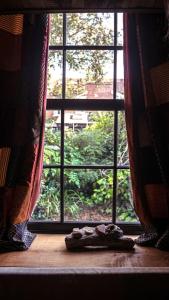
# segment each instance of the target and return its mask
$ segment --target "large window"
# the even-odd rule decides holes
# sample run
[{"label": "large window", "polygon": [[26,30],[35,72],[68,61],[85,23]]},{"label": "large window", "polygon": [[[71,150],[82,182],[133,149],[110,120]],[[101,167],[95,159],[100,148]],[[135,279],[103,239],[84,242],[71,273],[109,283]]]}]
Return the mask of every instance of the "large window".
[{"label": "large window", "polygon": [[133,223],[137,221],[133,208],[131,189],[124,109],[124,81],[123,58],[123,13],[57,13],[51,15],[51,27],[48,66],[48,94],[46,118],[44,159],[44,165],[41,188],[41,195],[33,214],[32,219],[36,221],[44,221],[65,228],[78,222],[87,223],[94,222]]}]

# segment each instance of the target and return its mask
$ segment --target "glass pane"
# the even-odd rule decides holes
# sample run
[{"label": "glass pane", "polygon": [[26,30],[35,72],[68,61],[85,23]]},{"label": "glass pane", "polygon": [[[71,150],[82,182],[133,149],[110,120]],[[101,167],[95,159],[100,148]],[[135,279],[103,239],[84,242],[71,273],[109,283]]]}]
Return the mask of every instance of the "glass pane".
[{"label": "glass pane", "polygon": [[60,219],[60,173],[59,169],[44,169],[43,172],[41,180],[41,194],[34,211],[32,217],[33,220],[42,220],[59,221]]},{"label": "glass pane", "polygon": [[123,112],[118,112],[118,146],[117,159],[118,165],[129,166],[128,146],[127,139],[126,125],[125,120],[125,113]]},{"label": "glass pane", "polygon": [[117,27],[117,44],[118,46],[122,46],[123,44],[123,13],[118,13],[117,16],[118,16]]},{"label": "glass pane", "polygon": [[114,58],[113,51],[105,50],[75,50],[71,51],[67,51],[66,81],[66,98],[70,99],[74,98],[75,99],[113,99],[113,70]]},{"label": "glass pane", "polygon": [[60,153],[61,137],[60,126],[61,128],[60,122],[61,124],[61,115],[60,111],[56,110],[54,111],[47,111],[46,114],[45,134],[44,153],[44,163],[45,165],[54,164],[59,164],[60,162]]},{"label": "glass pane", "polygon": [[50,14],[50,29],[49,44],[52,45],[62,45],[63,43],[63,15],[58,13],[54,13],[56,14]]},{"label": "glass pane", "polygon": [[114,22],[114,14],[112,13],[69,13],[71,14],[67,14],[67,44],[70,45],[112,45],[114,42],[114,28],[113,30]]},{"label": "glass pane", "polygon": [[118,170],[117,175],[117,217],[117,221],[132,222],[138,222],[138,220],[134,211],[132,196],[131,189],[130,174],[130,170]]},{"label": "glass pane", "polygon": [[95,170],[97,169],[90,170],[82,169],[78,170],[65,170],[65,194],[64,192],[65,200],[65,220],[70,221],[111,221],[112,215],[112,200],[113,178],[111,170]]},{"label": "glass pane", "polygon": [[92,111],[66,111],[65,114],[65,164],[80,165],[113,165],[113,161],[114,137],[113,128],[114,112]]},{"label": "glass pane", "polygon": [[59,99],[62,98],[62,51],[49,51],[48,62],[48,77],[47,94],[48,98],[55,98]]},{"label": "glass pane", "polygon": [[123,51],[121,50],[122,51],[117,51],[117,85],[116,98],[119,99],[124,99],[124,70],[123,55]]}]

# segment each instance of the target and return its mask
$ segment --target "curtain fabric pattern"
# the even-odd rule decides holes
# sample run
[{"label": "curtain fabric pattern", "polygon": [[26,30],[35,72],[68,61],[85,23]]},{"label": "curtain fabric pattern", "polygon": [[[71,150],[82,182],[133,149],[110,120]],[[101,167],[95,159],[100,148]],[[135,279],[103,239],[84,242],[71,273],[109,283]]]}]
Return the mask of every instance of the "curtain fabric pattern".
[{"label": "curtain fabric pattern", "polygon": [[[130,160],[134,202],[136,212],[142,224],[144,225],[145,233],[136,240],[139,244],[146,245],[155,245],[162,248],[162,241],[168,230],[164,231],[169,224],[169,65],[168,58],[169,50],[168,43],[165,37],[165,17],[161,14],[149,14],[129,15],[124,16],[125,40],[125,85],[126,99],[125,104]],[[169,235],[165,242],[169,246]]]},{"label": "curtain fabric pattern", "polygon": [[29,248],[35,236],[27,230],[27,222],[29,219],[39,192],[40,180],[42,165],[43,139],[43,128],[46,103],[45,105],[46,67],[48,43],[48,16],[44,14],[42,15],[8,15],[0,16],[0,85],[1,89],[0,96],[0,251],[9,250],[24,250]]}]

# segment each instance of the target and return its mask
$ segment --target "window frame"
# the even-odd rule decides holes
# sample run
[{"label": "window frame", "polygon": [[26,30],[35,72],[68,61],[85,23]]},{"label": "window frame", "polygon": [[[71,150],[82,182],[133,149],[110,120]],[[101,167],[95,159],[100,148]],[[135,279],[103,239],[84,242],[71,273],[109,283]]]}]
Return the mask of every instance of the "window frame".
[{"label": "window frame", "polygon": [[[60,207],[61,217],[60,221],[49,221],[43,220],[41,221],[31,220],[28,225],[31,231],[45,233],[66,233],[71,231],[74,227],[95,226],[102,223],[107,224],[112,223],[119,225],[123,229],[125,234],[139,234],[142,230],[139,222],[134,223],[126,222],[116,222],[116,205],[117,183],[117,171],[120,169],[129,169],[129,166],[119,166],[117,162],[118,133],[118,112],[124,111],[124,99],[115,99],[116,94],[117,84],[116,76],[117,74],[117,54],[119,50],[123,50],[125,46],[117,46],[117,16],[118,12],[110,10],[111,13],[114,13],[114,46],[105,45],[107,46],[93,46],[66,45],[66,14],[70,12],[63,12],[63,45],[49,45],[49,52],[53,50],[63,50],[62,95],[62,99],[57,99],[47,98],[47,110],[61,110],[61,148],[64,148],[64,112],[67,110],[110,111],[114,111],[114,124],[112,128],[114,132],[114,151],[113,166],[94,166],[96,165],[88,166],[80,165],[76,166],[72,165],[68,166],[64,166],[64,152],[61,150],[61,160],[59,165],[56,167],[60,169],[60,184],[61,188],[60,192],[61,196]],[[84,222],[76,221],[64,221],[64,168],[77,169],[104,169],[109,169],[113,171],[113,187],[112,210],[112,221],[110,222],[82,221]],[[66,87],[66,50],[113,50],[114,54],[114,65],[113,88],[113,99],[86,99],[66,99],[65,95]],[[54,168],[52,166],[44,165],[44,168]]]}]

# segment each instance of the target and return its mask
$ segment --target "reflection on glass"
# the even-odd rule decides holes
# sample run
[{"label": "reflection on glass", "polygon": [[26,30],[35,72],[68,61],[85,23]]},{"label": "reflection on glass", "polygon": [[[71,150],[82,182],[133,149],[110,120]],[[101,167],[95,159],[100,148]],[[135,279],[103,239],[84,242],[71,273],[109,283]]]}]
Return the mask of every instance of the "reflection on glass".
[{"label": "reflection on glass", "polygon": [[113,45],[114,43],[114,31],[113,27],[114,23],[114,14],[112,13],[69,13],[71,14],[67,14],[67,45]]},{"label": "reflection on glass", "polygon": [[129,166],[128,148],[127,137],[126,127],[125,118],[125,113],[123,112],[118,112],[118,144],[117,159],[118,165],[125,166]]},{"label": "reflection on glass", "polygon": [[132,195],[131,189],[130,174],[130,170],[126,170],[122,169],[124,170],[118,170],[117,175],[117,221],[124,222],[138,222],[137,216],[136,215],[134,211]]},{"label": "reflection on glass", "polygon": [[77,170],[73,169],[65,170],[65,184],[64,188],[65,206],[65,221],[72,221],[74,220],[79,221],[111,221],[112,213],[112,192],[113,180],[112,171],[108,170],[95,170],[97,169],[89,170],[83,169]]},{"label": "reflection on glass", "polygon": [[117,21],[117,44],[118,46],[122,46],[123,44],[123,13],[118,13],[117,16],[118,16]]},{"label": "reflection on glass", "polygon": [[63,14],[56,13],[54,14],[50,14],[50,32],[49,41],[49,45],[62,45],[63,43]]},{"label": "reflection on glass", "polygon": [[71,51],[67,51],[66,82],[66,98],[70,99],[74,98],[75,99],[113,99],[113,69],[114,59],[113,51],[109,50],[75,50]]},{"label": "reflection on glass", "polygon": [[62,51],[49,51],[48,62],[48,79],[47,92],[48,98],[55,98],[60,99],[62,96]]},{"label": "reflection on glass", "polygon": [[64,155],[65,159],[65,164],[78,165],[113,165],[113,161],[114,137],[113,128],[114,112],[92,111],[65,111],[65,151]]},{"label": "reflection on glass", "polygon": [[60,219],[60,173],[59,169],[44,169],[43,172],[41,180],[41,192],[40,196],[33,213],[32,218],[34,220],[48,220],[59,221]]},{"label": "reflection on glass", "polygon": [[44,164],[47,165],[52,164],[56,164],[60,163],[60,152],[61,136],[60,127],[61,119],[61,115],[60,111],[54,110],[56,111],[51,110],[46,112],[46,116],[45,133],[44,153]]},{"label": "reflection on glass", "polygon": [[118,99],[124,99],[124,70],[123,55],[123,51],[121,50],[122,51],[117,51],[117,80],[116,97]]}]

